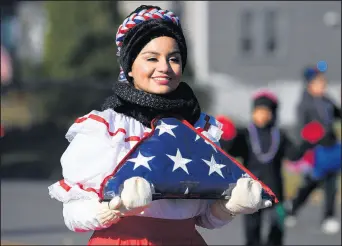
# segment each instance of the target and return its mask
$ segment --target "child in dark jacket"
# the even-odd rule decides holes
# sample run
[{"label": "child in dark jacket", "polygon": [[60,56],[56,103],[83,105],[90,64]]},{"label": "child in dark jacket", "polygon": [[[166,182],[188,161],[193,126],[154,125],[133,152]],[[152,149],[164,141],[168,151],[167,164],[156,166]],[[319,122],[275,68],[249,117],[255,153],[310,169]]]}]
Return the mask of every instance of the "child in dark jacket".
[{"label": "child in dark jacket", "polygon": [[[276,124],[278,104],[278,98],[272,93],[267,91],[263,91],[255,94],[253,101],[252,122],[245,128],[236,130],[235,138],[230,139],[221,140],[221,146],[227,153],[235,157],[241,157],[245,166],[263,182],[271,188],[277,196],[280,202],[269,210],[270,212],[271,224],[266,245],[283,245],[283,239],[284,231],[283,224],[285,216],[285,212],[282,205],[284,199],[283,184],[283,178],[281,173],[282,165],[282,161],[286,158],[293,161],[301,158],[305,151],[312,147],[312,144],[304,141],[302,145],[298,147],[293,144],[284,132],[279,129]],[[261,237],[261,231],[262,213],[261,211],[251,215],[245,216],[246,245],[263,245]],[[223,139],[227,134],[228,128],[223,135]],[[223,120],[222,124],[227,126]]]},{"label": "child in dark jacket", "polygon": [[315,148],[311,151],[314,158],[314,167],[312,171],[304,175],[303,183],[298,190],[297,194],[293,200],[288,202],[287,210],[289,216],[286,219],[286,226],[293,227],[296,223],[296,216],[299,210],[305,203],[310,194],[320,185],[324,183],[325,199],[325,207],[322,222],[322,231],[329,234],[336,233],[340,230],[340,224],[338,220],[334,219],[335,211],[334,211],[336,192],[337,192],[336,181],[341,168],[341,146],[338,142],[333,127],[334,120],[338,118],[341,119],[341,110],[327,97],[325,93],[327,82],[323,72],[314,67],[307,67],[304,72],[304,80],[307,85],[297,109],[299,125],[300,130],[306,124],[313,121],[317,121],[324,127],[325,135]]}]

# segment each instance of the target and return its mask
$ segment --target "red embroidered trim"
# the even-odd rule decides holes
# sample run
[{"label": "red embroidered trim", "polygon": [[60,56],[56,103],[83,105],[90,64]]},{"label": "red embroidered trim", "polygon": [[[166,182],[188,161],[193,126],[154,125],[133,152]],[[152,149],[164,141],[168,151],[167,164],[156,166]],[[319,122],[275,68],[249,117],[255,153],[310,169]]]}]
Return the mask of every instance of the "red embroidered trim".
[{"label": "red embroidered trim", "polygon": [[[126,134],[127,134],[126,130],[123,128],[118,128],[115,132],[111,132],[110,130],[109,123],[103,118],[97,115],[91,114],[86,117],[83,117],[76,119],[75,123],[81,123],[88,119],[91,119],[104,124],[105,125],[110,136],[114,136],[120,132]],[[134,141],[140,141],[141,139],[141,137],[137,136],[132,136],[125,138],[125,142]],[[147,136],[145,135],[150,133],[146,132],[145,132],[143,136]]]},{"label": "red embroidered trim", "polygon": [[[59,183],[62,188],[68,192],[69,192],[72,187],[65,183],[65,182],[64,178],[63,180],[60,180]],[[97,195],[98,193],[95,189],[91,188],[87,188],[85,189],[83,185],[79,183],[77,183],[77,186],[79,186],[79,188],[85,191],[90,192],[95,192]]]}]

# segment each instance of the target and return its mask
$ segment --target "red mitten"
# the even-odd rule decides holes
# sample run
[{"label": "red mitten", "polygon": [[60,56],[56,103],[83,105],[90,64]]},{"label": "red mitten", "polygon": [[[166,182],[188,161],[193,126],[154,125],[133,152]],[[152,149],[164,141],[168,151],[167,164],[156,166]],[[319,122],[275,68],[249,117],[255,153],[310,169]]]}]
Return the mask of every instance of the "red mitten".
[{"label": "red mitten", "polygon": [[302,129],[301,134],[302,139],[306,140],[307,141],[312,144],[315,144],[323,138],[325,134],[325,130],[323,126],[317,121],[313,121],[309,123],[305,125],[306,126]]},{"label": "red mitten", "polygon": [[221,138],[224,140],[228,141],[234,139],[236,135],[236,128],[233,121],[229,119],[229,118],[222,115],[220,115],[216,117],[217,121],[218,121],[223,125],[222,128],[223,133]]}]

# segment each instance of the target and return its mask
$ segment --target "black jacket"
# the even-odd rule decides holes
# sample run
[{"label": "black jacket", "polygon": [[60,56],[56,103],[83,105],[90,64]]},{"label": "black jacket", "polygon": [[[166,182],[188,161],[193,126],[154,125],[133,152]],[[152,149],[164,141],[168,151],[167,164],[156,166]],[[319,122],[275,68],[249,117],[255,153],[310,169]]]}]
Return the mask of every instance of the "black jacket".
[{"label": "black jacket", "polygon": [[[230,155],[234,157],[242,157],[244,166],[248,168],[253,174],[268,186],[269,186],[281,202],[284,199],[282,169],[282,162],[284,158],[294,161],[300,159],[307,150],[312,147],[310,143],[304,142],[299,146],[294,145],[292,142],[283,131],[279,130],[279,143],[278,148],[274,151],[274,155],[269,162],[265,163],[259,160],[252,147],[251,136],[247,128],[237,129],[237,135],[233,140],[229,141],[221,140],[220,144],[223,150],[224,150]],[[263,129],[257,129],[259,141],[261,146],[262,153],[268,152],[270,148],[272,140],[271,131],[271,127]]]},{"label": "black jacket", "polygon": [[299,133],[303,127],[308,123],[312,121],[318,121],[324,126],[326,133],[325,137],[318,143],[327,147],[336,143],[336,135],[333,128],[333,123],[336,118],[341,118],[341,111],[329,98],[325,97],[320,98],[316,98],[312,96],[306,91],[305,91],[299,104],[297,108],[298,128]]}]

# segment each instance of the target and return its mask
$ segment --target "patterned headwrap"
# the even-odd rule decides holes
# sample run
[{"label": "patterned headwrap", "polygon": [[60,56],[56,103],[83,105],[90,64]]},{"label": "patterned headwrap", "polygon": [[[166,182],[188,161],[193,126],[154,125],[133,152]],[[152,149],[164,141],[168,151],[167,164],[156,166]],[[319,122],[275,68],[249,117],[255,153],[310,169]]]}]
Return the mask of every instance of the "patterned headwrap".
[{"label": "patterned headwrap", "polygon": [[[137,12],[134,12],[124,20],[122,24],[120,25],[116,34],[117,56],[120,57],[120,53],[123,41],[128,31],[137,25],[151,19],[161,19],[167,21],[169,21],[178,26],[180,25],[179,19],[173,12],[166,10],[161,9],[157,7],[153,7],[151,8],[143,9]],[[120,72],[118,81],[123,82],[127,81],[123,68],[120,64]],[[146,7],[151,7],[150,5]],[[142,5],[140,8],[141,9]]]}]

